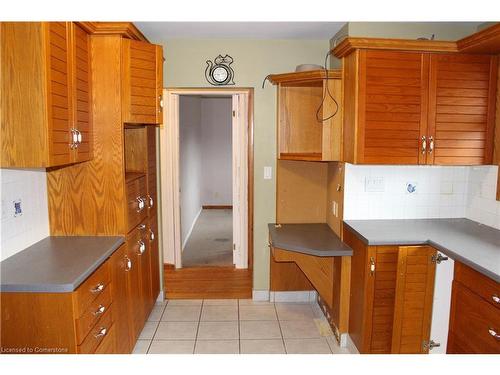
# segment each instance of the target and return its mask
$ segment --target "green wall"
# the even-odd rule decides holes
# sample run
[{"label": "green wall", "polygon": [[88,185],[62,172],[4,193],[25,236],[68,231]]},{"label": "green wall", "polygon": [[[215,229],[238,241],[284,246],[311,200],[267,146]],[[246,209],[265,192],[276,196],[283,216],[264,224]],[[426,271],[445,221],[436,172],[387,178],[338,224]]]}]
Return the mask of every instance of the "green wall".
[{"label": "green wall", "polygon": [[[165,61],[164,68],[164,87],[212,87],[206,82],[204,74],[207,60],[212,60],[219,54],[230,54],[234,60],[235,79],[236,87],[253,87],[255,92],[254,129],[254,196],[254,290],[269,290],[269,250],[267,244],[268,233],[266,224],[275,221],[276,111],[276,89],[267,82],[265,89],[261,89],[262,81],[268,74],[294,71],[297,64],[305,63],[322,64],[329,47],[329,40],[308,41],[304,40],[235,40],[228,39],[218,40],[213,39],[205,40],[150,40],[163,45]],[[273,166],[273,180],[263,180],[263,166]]]}]

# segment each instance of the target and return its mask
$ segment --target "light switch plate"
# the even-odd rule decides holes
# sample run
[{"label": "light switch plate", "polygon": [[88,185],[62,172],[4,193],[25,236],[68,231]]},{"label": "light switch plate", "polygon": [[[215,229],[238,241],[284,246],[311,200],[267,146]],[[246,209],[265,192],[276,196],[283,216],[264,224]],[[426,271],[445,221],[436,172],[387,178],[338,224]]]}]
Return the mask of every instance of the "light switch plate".
[{"label": "light switch plate", "polygon": [[372,177],[370,176],[365,178],[365,192],[384,192],[385,190],[385,182],[383,177]]},{"label": "light switch plate", "polygon": [[264,179],[268,180],[272,179],[272,167],[270,166],[265,166],[264,169]]}]

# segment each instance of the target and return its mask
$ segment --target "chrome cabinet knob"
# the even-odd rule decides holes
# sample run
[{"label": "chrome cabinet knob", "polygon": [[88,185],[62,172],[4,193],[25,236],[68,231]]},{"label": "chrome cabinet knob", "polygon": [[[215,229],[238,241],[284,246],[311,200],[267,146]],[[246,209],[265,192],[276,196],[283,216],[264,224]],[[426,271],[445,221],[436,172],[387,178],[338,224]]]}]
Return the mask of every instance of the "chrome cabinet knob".
[{"label": "chrome cabinet knob", "polygon": [[140,212],[144,209],[145,206],[145,203],[142,197],[137,197],[136,200],[138,205],[138,209],[135,211]]},{"label": "chrome cabinet knob", "polygon": [[91,289],[92,294],[93,293],[98,293],[102,292],[103,288],[104,290],[104,284],[102,283],[97,284],[93,289]]},{"label": "chrome cabinet knob", "polygon": [[492,294],[492,299],[495,303],[500,304],[500,297],[498,297],[495,293],[493,296]]},{"label": "chrome cabinet knob", "polygon": [[493,328],[489,328],[489,331],[488,329],[489,334],[497,340],[500,340],[500,334],[496,332]]},{"label": "chrome cabinet knob", "polygon": [[107,333],[107,329],[104,327],[102,327],[97,334],[94,334],[94,337],[97,338],[104,337]]},{"label": "chrome cabinet knob", "polygon": [[106,309],[106,307],[102,305],[99,305],[98,309],[94,312],[93,313],[94,316],[96,316],[100,315],[104,313]]},{"label": "chrome cabinet knob", "polygon": [[141,240],[138,241],[139,249],[139,255],[141,255],[145,252],[146,248],[146,247],[145,243]]},{"label": "chrome cabinet knob", "polygon": [[149,204],[149,208],[152,208],[154,205],[154,201],[152,197],[150,196],[148,196]]},{"label": "chrome cabinet knob", "polygon": [[146,225],[145,224],[141,224],[139,225],[138,225],[137,229],[142,230],[146,229]]},{"label": "chrome cabinet knob", "polygon": [[429,147],[429,154],[431,154],[433,152],[434,148],[434,140],[433,136],[430,136],[429,139],[430,142]]},{"label": "chrome cabinet knob", "polygon": [[155,235],[153,231],[151,229],[149,230],[150,236],[150,240],[153,241],[155,239]]},{"label": "chrome cabinet knob", "polygon": [[421,141],[422,139],[422,146],[421,150],[422,154],[425,154],[427,147],[427,145],[426,136],[422,136]]},{"label": "chrome cabinet knob", "polygon": [[130,271],[132,268],[132,261],[127,257],[125,257],[126,264],[125,269],[125,271]]}]

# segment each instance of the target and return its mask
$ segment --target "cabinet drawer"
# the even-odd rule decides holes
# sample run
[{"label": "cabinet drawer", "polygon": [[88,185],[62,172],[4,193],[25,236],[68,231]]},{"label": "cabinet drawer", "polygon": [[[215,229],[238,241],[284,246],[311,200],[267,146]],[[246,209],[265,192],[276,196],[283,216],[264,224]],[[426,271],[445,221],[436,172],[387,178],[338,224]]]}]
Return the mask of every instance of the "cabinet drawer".
[{"label": "cabinet drawer", "polygon": [[110,328],[109,332],[99,345],[95,351],[94,354],[116,354],[116,329],[114,323]]},{"label": "cabinet drawer", "polygon": [[104,292],[110,282],[109,264],[106,262],[98,268],[75,292],[75,317],[80,318],[95,299]]},{"label": "cabinet drawer", "polygon": [[78,347],[78,353],[85,354],[90,354],[94,353],[96,349],[104,340],[111,332],[111,328],[113,324],[113,321],[112,304],[109,309],[91,330],[82,343]]},{"label": "cabinet drawer", "polygon": [[88,309],[84,312],[82,316],[76,320],[76,325],[77,341],[79,345],[87,335],[92,328],[109,309],[112,302],[111,291],[111,287],[106,287],[103,291],[90,305]]},{"label": "cabinet drawer", "polygon": [[[458,282],[454,280],[452,295],[452,306],[450,328],[452,335],[456,341],[466,343],[467,345],[467,352],[474,353],[500,353],[500,339],[494,337],[494,332],[500,334],[500,314],[499,310]],[[450,351],[454,349],[450,348]]]},{"label": "cabinet drawer", "polygon": [[145,176],[143,176],[128,182],[126,186],[127,198],[127,215],[128,231],[130,231],[142,221],[143,221],[147,214],[147,206],[148,208],[147,195],[146,180]]},{"label": "cabinet drawer", "polygon": [[454,279],[462,284],[483,298],[492,305],[500,309],[500,284],[465,265],[456,261],[455,266],[455,270]]}]

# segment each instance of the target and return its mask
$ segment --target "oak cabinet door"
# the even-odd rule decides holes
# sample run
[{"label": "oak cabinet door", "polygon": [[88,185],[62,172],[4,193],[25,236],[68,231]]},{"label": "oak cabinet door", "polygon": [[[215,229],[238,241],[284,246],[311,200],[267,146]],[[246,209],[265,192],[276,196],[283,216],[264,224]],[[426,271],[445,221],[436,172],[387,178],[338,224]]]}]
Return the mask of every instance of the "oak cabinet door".
[{"label": "oak cabinet door", "polygon": [[428,164],[453,165],[473,165],[490,164],[492,159],[494,119],[495,113],[497,62],[497,56],[481,55],[447,54],[432,54],[430,62],[430,71],[429,128],[428,133],[431,138],[429,144]]},{"label": "oak cabinet door", "polygon": [[73,72],[72,76],[73,80],[73,127],[76,131],[79,142],[78,146],[75,150],[75,162],[89,161],[92,157],[92,126],[91,101],[91,85],[90,52],[90,37],[88,33],[76,24],[72,24],[72,62]]},{"label": "oak cabinet door", "polygon": [[427,126],[428,74],[429,55],[418,52],[407,52],[360,50],[359,55],[358,113],[357,156],[357,163],[374,164],[422,164],[425,160],[425,153],[421,152],[422,138],[425,134]]},{"label": "oak cabinet door", "polygon": [[73,108],[72,97],[71,67],[70,54],[71,46],[70,23],[66,22],[46,22],[44,26],[46,38],[47,64],[47,99],[49,126],[49,155],[50,165],[61,165],[71,163],[74,155],[72,145],[72,112]]},{"label": "oak cabinet door", "polygon": [[123,62],[122,75],[123,88],[122,99],[123,106],[122,113],[124,123],[145,124],[156,124],[161,123],[162,115],[162,104],[161,91],[163,87],[162,76],[162,69],[163,63],[162,48],[153,44],[135,40],[123,39],[122,44]]}]

